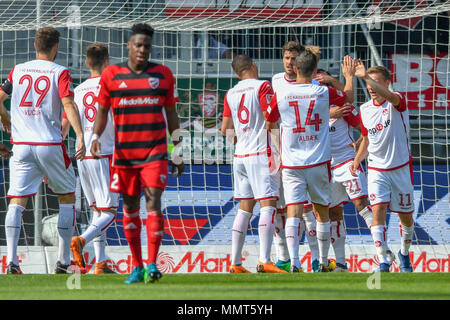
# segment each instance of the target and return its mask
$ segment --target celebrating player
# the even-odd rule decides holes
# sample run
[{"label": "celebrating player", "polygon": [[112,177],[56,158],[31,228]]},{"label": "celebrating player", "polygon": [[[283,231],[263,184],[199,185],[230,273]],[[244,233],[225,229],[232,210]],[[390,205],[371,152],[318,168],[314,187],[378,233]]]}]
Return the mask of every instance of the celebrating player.
[{"label": "celebrating player", "polygon": [[[292,85],[296,82],[297,75],[295,71],[295,60],[298,55],[305,51],[305,47],[294,41],[289,41],[282,48],[283,67],[285,71],[274,75],[272,78],[272,85],[275,93],[282,88]],[[287,211],[284,196],[283,185],[280,183],[280,198],[277,204],[276,227],[276,232],[274,240],[275,247],[278,259],[276,266],[284,270],[289,271],[291,265],[287,246],[286,242],[285,227],[287,216]],[[312,268],[314,272],[317,272],[319,267],[319,256],[318,245],[316,235],[316,219],[312,210],[312,206],[305,206],[302,218],[300,222],[300,236],[305,232],[311,252]],[[314,79],[312,83],[319,84]],[[303,271],[300,265],[299,271]]]},{"label": "celebrating player", "polygon": [[[10,200],[5,222],[8,252],[8,273],[21,274],[17,256],[17,249],[22,219],[29,197],[35,195],[44,177],[48,177],[49,188],[57,194],[59,203],[58,230],[59,238],[58,261],[54,273],[66,273],[70,263],[70,244],[75,225],[75,190],[76,182],[74,170],[65,149],[61,134],[61,114],[65,111],[78,139],[75,156],[76,160],[82,160],[85,154],[84,137],[77,107],[73,99],[72,79],[68,69],[54,62],[58,49],[60,32],[49,26],[36,31],[34,44],[37,54],[37,59],[16,65],[12,70],[0,91],[0,113],[3,121],[9,122],[9,116],[3,103],[11,94],[11,140],[13,145],[13,155],[10,160],[10,186],[8,192]],[[4,128],[9,129],[7,124]]]},{"label": "celebrating player", "polygon": [[414,231],[414,223],[412,214],[414,210],[414,190],[412,178],[412,163],[408,140],[409,120],[405,97],[400,92],[392,92],[388,89],[390,81],[390,73],[388,69],[382,66],[375,66],[367,70],[360,59],[356,66],[356,71],[355,75],[365,81],[372,100],[365,103],[360,107],[362,141],[357,154],[350,168],[352,175],[357,176],[360,163],[368,156],[368,191],[373,213],[373,220],[371,230],[380,263],[379,272],[389,272],[390,266],[386,247],[387,237],[386,232],[387,228],[385,223],[388,208],[398,214],[401,224],[401,248],[398,254],[402,272],[413,272],[409,256],[409,251]]},{"label": "celebrating player", "polygon": [[274,114],[270,114],[267,110],[273,95],[272,87],[269,81],[258,80],[258,70],[251,58],[245,55],[238,55],[233,59],[232,66],[240,81],[225,94],[223,120],[221,131],[225,137],[234,127],[237,139],[233,164],[235,189],[233,198],[240,201],[239,209],[234,221],[232,232],[232,265],[229,272],[236,273],[250,273],[242,266],[241,255],[248,227],[256,201],[260,202],[260,213],[258,229],[260,242],[260,252],[257,272],[276,273],[286,273],[287,271],[278,268],[270,259],[270,255],[274,232],[274,221],[279,189],[279,175],[271,169],[271,163],[274,168],[278,152],[277,146],[272,151],[271,140],[267,130],[279,128],[276,122],[271,120]]},{"label": "celebrating player", "polygon": [[309,196],[317,215],[317,237],[319,249],[319,272],[329,272],[328,257],[330,242],[330,227],[328,207],[330,203],[330,179],[329,172],[330,158],[328,125],[329,119],[329,107],[333,104],[341,105],[348,101],[350,95],[353,95],[352,81],[346,81],[344,93],[333,88],[312,84],[312,79],[317,70],[317,60],[311,52],[305,50],[296,59],[297,80],[295,84],[283,88],[276,92],[271,103],[271,109],[278,109],[281,117],[281,153],[284,194],[286,201],[288,217],[286,224],[286,236],[291,262],[291,272],[299,272],[300,263],[298,252],[299,246],[298,229],[304,205],[307,201]]},{"label": "celebrating player", "polygon": [[[179,121],[175,106],[178,98],[175,86],[175,80],[169,68],[148,61],[151,50],[151,45],[154,29],[149,25],[140,23],[132,26],[130,39],[127,44],[128,52],[128,61],[120,64],[108,66],[102,73],[98,98],[98,111],[95,121],[91,145],[91,152],[94,158],[102,158],[102,145],[99,139],[107,126],[110,106],[112,107],[115,129],[115,145],[111,173],[110,191],[122,193],[124,214],[123,223],[124,232],[131,250],[134,268],[125,283],[145,282],[159,280],[162,275],[155,263],[163,235],[164,219],[161,209],[161,197],[168,181],[168,167],[167,126],[171,135],[179,128]],[[148,266],[144,267],[140,237],[141,233],[140,205],[141,187],[144,191],[147,212]],[[177,171],[177,178],[184,170],[184,165],[181,161],[172,167],[173,172]]]},{"label": "celebrating player", "polygon": [[[94,274],[116,273],[107,267],[105,251],[106,230],[115,220],[119,197],[118,193],[109,192],[110,174],[110,166],[114,145],[114,126],[112,120],[111,113],[108,114],[108,121],[104,132],[99,140],[102,146],[101,159],[94,159],[90,152],[92,133],[94,123],[98,108],[96,100],[98,94],[100,77],[102,72],[107,66],[109,61],[108,48],[106,44],[100,43],[94,43],[87,47],[85,64],[90,69],[90,78],[85,81],[75,88],[74,100],[79,107],[79,112],[84,133],[85,144],[87,148],[85,160],[77,162],[81,185],[92,212],[90,226],[79,236],[72,238],[71,247],[75,264],[80,268],[85,268],[85,263],[82,252],[86,244],[93,240],[96,259]],[[67,134],[69,127],[68,121],[63,118],[63,137]]]}]

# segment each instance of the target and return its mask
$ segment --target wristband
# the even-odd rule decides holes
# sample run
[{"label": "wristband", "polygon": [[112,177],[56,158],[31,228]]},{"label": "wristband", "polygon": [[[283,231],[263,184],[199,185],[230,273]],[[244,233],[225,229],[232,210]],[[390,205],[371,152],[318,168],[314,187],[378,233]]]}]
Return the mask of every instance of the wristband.
[{"label": "wristband", "polygon": [[100,139],[99,138],[99,135],[94,133],[92,136],[91,141],[96,140]]}]

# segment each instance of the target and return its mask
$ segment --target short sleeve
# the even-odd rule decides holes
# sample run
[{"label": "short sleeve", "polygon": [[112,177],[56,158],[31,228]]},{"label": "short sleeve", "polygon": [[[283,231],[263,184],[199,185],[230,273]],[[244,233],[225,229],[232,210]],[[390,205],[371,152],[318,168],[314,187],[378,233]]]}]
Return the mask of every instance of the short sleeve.
[{"label": "short sleeve", "polygon": [[170,69],[166,67],[167,76],[169,80],[170,85],[169,83],[168,93],[167,91],[165,106],[169,107],[171,106],[175,106],[176,104],[179,100],[175,79]]},{"label": "short sleeve", "polygon": [[393,92],[400,97],[400,102],[398,106],[393,106],[395,107],[397,111],[402,112],[406,111],[407,107],[406,102],[406,100],[403,94],[399,92]]},{"label": "short sleeve", "polygon": [[227,99],[227,93],[224,98],[224,106],[223,117],[232,117],[232,115]]},{"label": "short sleeve", "polygon": [[272,98],[270,104],[267,108],[265,116],[266,120],[270,122],[276,122],[278,121],[280,117],[277,101],[276,93],[275,93]]},{"label": "short sleeve", "polygon": [[72,78],[68,69],[65,69],[60,75],[58,80],[58,84],[59,96],[61,99],[65,97],[72,97],[74,96],[73,87],[73,83]]},{"label": "short sleeve", "polygon": [[108,84],[109,74],[109,70],[108,68],[104,70],[100,79],[99,86],[99,92],[97,97],[97,101],[99,105],[107,106],[107,107],[111,106],[110,101],[110,93]]},{"label": "short sleeve", "polygon": [[348,115],[344,117],[344,119],[347,123],[353,127],[357,127],[360,123],[361,122],[358,111],[356,109],[352,104],[351,107],[351,111]]},{"label": "short sleeve", "polygon": [[12,86],[13,81],[13,77],[14,67],[9,74],[7,78],[4,83],[0,86],[0,89],[6,93],[7,95],[11,95],[12,94],[13,84]]},{"label": "short sleeve", "polygon": [[364,126],[362,121],[361,114],[359,114],[359,118],[361,129],[361,133],[363,136],[367,136],[368,135],[368,131],[365,126]]},{"label": "short sleeve", "polygon": [[269,81],[266,81],[260,86],[258,94],[259,103],[260,103],[261,109],[264,113],[266,111],[270,104],[274,94],[273,89]]},{"label": "short sleeve", "polygon": [[329,95],[329,103],[330,107],[332,105],[341,106],[345,104],[346,102],[346,93],[344,92],[331,87],[328,87]]}]

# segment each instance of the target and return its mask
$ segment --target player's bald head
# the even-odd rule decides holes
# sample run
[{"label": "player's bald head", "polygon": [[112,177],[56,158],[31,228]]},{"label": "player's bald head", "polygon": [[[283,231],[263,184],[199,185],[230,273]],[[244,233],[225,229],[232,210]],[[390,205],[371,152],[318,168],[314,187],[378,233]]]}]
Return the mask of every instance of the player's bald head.
[{"label": "player's bald head", "polygon": [[248,56],[244,54],[241,54],[234,57],[232,63],[232,67],[238,76],[242,75],[243,72],[251,70],[253,65],[253,60]]}]

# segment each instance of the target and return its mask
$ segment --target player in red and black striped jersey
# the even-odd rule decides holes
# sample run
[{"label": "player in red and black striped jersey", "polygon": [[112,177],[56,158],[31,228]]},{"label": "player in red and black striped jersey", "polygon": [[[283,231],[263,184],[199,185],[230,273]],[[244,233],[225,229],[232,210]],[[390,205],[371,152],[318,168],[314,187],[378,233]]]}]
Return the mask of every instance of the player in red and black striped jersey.
[{"label": "player in red and black striped jersey", "polygon": [[[131,249],[134,268],[126,283],[157,280],[162,276],[156,266],[156,260],[163,233],[164,220],[161,209],[161,196],[166,186],[168,178],[168,163],[167,128],[171,136],[179,127],[179,120],[175,107],[178,97],[175,87],[175,79],[168,67],[148,61],[151,50],[151,43],[154,29],[146,24],[135,24],[132,28],[132,33],[127,44],[128,52],[128,60],[123,63],[109,66],[103,71],[100,82],[100,90],[97,98],[99,106],[93,131],[91,152],[94,157],[101,157],[101,146],[98,138],[105,129],[108,112],[112,108],[115,127],[115,145],[111,171],[110,191],[122,193],[124,215],[123,222],[124,232]],[[148,268],[144,269],[140,239],[141,221],[139,216],[140,206],[140,196],[143,189],[146,198],[148,249]],[[177,169],[177,178],[184,170],[184,165],[181,163],[171,168]]]}]

